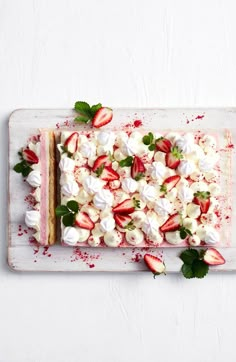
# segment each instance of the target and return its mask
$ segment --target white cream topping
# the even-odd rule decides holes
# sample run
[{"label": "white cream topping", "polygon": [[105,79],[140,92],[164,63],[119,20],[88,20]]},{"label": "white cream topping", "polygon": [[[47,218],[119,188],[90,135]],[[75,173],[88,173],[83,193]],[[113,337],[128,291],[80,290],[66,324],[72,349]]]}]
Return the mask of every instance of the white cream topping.
[{"label": "white cream topping", "polygon": [[78,203],[82,204],[82,205],[87,203],[91,201],[92,200],[92,196],[87,193],[84,189],[81,189],[79,192],[79,193],[76,198],[76,199],[78,202]]},{"label": "white cream topping", "polygon": [[137,228],[141,228],[146,218],[146,214],[142,211],[136,211],[132,213],[132,217],[133,223]]},{"label": "white cream topping", "polygon": [[109,182],[109,186],[112,190],[116,190],[119,189],[121,184],[120,180],[113,180],[115,181],[111,181]]},{"label": "white cream topping", "polygon": [[96,145],[94,143],[90,142],[84,142],[86,143],[82,143],[80,147],[80,151],[83,157],[89,158],[93,158],[96,154]]},{"label": "white cream topping", "polygon": [[41,194],[41,190],[40,187],[36,187],[31,194],[34,198],[36,200],[34,201],[40,202],[41,196],[40,198]]},{"label": "white cream topping", "polygon": [[83,186],[85,190],[88,194],[92,195],[98,192],[102,189],[103,184],[99,178],[90,175],[86,178],[85,178],[83,182]]},{"label": "white cream topping", "polygon": [[72,159],[68,157],[64,157],[66,158],[62,158],[59,163],[59,167],[62,172],[73,172],[75,167],[75,161]]},{"label": "white cream topping", "polygon": [[114,152],[114,153],[113,155],[116,161],[120,161],[126,158],[126,157],[121,151],[118,147]]},{"label": "white cream topping", "polygon": [[143,201],[145,202],[149,201],[151,202],[155,201],[155,200],[157,196],[157,191],[154,186],[151,186],[147,184],[148,185],[143,186],[143,187],[140,192],[140,196]]},{"label": "white cream topping", "polygon": [[196,231],[197,236],[199,237],[201,241],[204,241],[206,234],[206,226],[202,224],[200,225],[199,225]]},{"label": "white cream topping", "polygon": [[199,246],[201,242],[200,238],[196,235],[194,233],[194,235],[189,237],[188,241],[189,245],[194,246]]},{"label": "white cream topping", "polygon": [[198,192],[199,191],[208,191],[208,187],[207,183],[206,183],[202,181],[203,182],[199,181],[201,182],[193,182],[190,187],[190,188],[193,192],[194,193]]},{"label": "white cream topping", "polygon": [[160,151],[157,151],[154,156],[154,160],[157,162],[159,162],[163,164],[164,165],[166,165],[165,158],[166,154]]},{"label": "white cream topping", "polygon": [[74,227],[65,227],[65,230],[64,228],[62,238],[65,244],[72,246],[76,245],[79,239],[79,234],[76,228]]},{"label": "white cream topping", "polygon": [[76,181],[82,184],[85,180],[86,179],[88,178],[90,174],[89,170],[85,167],[80,167],[77,169],[76,170],[74,174],[74,178],[75,176]]},{"label": "white cream topping", "polygon": [[188,187],[182,186],[184,187],[179,188],[178,191],[178,197],[182,202],[186,203],[190,203],[193,199],[194,195],[193,196],[193,191]]},{"label": "white cream topping", "polygon": [[37,230],[39,230],[40,226],[40,212],[35,210],[29,210],[31,211],[26,211],[25,216],[25,224],[29,227],[33,228]]},{"label": "white cream topping", "polygon": [[203,173],[198,170],[196,171],[191,174],[190,175],[191,180],[198,182],[199,181],[203,180],[204,176]]},{"label": "white cream topping", "polygon": [[206,233],[204,238],[204,242],[209,245],[213,245],[219,242],[220,238],[219,234],[213,227],[209,226],[207,226],[206,229]]},{"label": "white cream topping", "polygon": [[74,174],[72,173],[62,173],[60,177],[60,184],[61,186],[67,183],[74,181]]},{"label": "white cream topping", "polygon": [[115,229],[115,222],[112,216],[106,216],[108,217],[103,218],[100,223],[100,227],[103,232],[110,232]]},{"label": "white cream topping", "polygon": [[35,171],[31,171],[28,176],[26,180],[32,187],[39,187],[41,184],[41,176],[39,171],[33,170]]},{"label": "white cream topping", "polygon": [[191,218],[195,219],[199,217],[201,213],[200,206],[193,203],[189,203],[187,206],[186,211],[189,218]]},{"label": "white cream topping", "polygon": [[218,175],[217,176],[217,171],[215,170],[214,170],[204,173],[204,178],[205,176],[206,181],[211,182],[215,181],[216,180]]},{"label": "white cream topping", "polygon": [[182,160],[184,161],[180,161],[180,163],[177,170],[178,170],[178,172],[181,176],[185,176],[185,177],[190,175],[194,172],[196,168],[195,164],[191,161],[187,160]]},{"label": "white cream topping", "polygon": [[160,162],[153,162],[151,168],[151,177],[154,179],[163,179],[165,177],[166,171],[166,167]]},{"label": "white cream topping", "polygon": [[189,230],[190,230],[192,234],[196,232],[198,225],[197,221],[195,219],[189,218],[185,218],[183,221],[183,226]]},{"label": "white cream topping", "polygon": [[215,183],[211,183],[209,186],[209,191],[211,195],[211,196],[215,197],[213,196],[219,196],[220,194],[220,187],[219,185]]},{"label": "white cream topping", "polygon": [[76,229],[78,233],[79,236],[78,239],[79,244],[81,241],[81,243],[87,241],[88,237],[89,239],[90,234],[90,230],[84,229],[85,228],[76,227]]},{"label": "white cream topping", "polygon": [[208,172],[212,171],[217,161],[217,159],[213,157],[207,155],[207,156],[203,157],[205,158],[200,159],[198,164],[199,166],[200,171],[204,172]]},{"label": "white cream topping", "polygon": [[102,132],[98,132],[97,136],[97,140],[99,144],[104,146],[107,145],[114,145],[115,140],[115,136],[114,132],[100,131]]},{"label": "white cream topping", "polygon": [[98,210],[94,207],[90,205],[86,204],[84,205],[80,208],[81,213],[82,212],[84,212],[88,214],[90,218],[94,223],[98,221],[99,217],[99,210]]},{"label": "white cream topping", "polygon": [[161,198],[157,200],[154,206],[154,209],[158,215],[162,216],[166,216],[166,215],[170,214],[173,208],[171,203],[168,199],[164,198]]},{"label": "white cream topping", "polygon": [[209,135],[205,135],[199,140],[199,144],[206,153],[209,149],[215,149],[216,147],[216,140],[213,136]]},{"label": "white cream topping", "polygon": [[133,230],[127,230],[125,236],[126,240],[130,245],[134,245],[134,246],[138,245],[142,243],[144,239],[144,235],[142,231],[139,229],[135,229]]},{"label": "white cream topping", "polygon": [[108,207],[111,207],[113,203],[114,199],[113,195],[110,191],[106,189],[103,189],[96,193],[93,199],[94,205],[99,209],[103,210]]},{"label": "white cream topping", "polygon": [[172,190],[167,193],[166,198],[171,202],[175,202],[177,196],[177,192],[178,192],[176,187],[175,186]]},{"label": "white cream topping", "polygon": [[101,241],[102,240],[98,237],[93,236],[91,235],[88,239],[87,241],[90,246],[92,247],[96,247],[100,245]]},{"label": "white cream topping", "polygon": [[61,189],[63,195],[68,196],[66,197],[77,196],[79,192],[79,188],[78,184],[74,181],[69,181],[69,182],[63,185]]},{"label": "white cream topping", "polygon": [[92,229],[92,235],[97,238],[103,237],[104,236],[104,232],[102,231],[100,227],[100,223],[96,223],[94,227],[94,229]]},{"label": "white cream topping", "polygon": [[188,133],[176,140],[176,145],[183,153],[188,154],[192,152],[194,148],[194,138],[193,134],[189,133]]},{"label": "white cream topping", "polygon": [[104,241],[107,246],[112,247],[116,247],[120,244],[122,240],[122,236],[121,232],[120,232],[116,230],[111,231],[113,232],[109,232],[105,233],[104,237]]},{"label": "white cream topping", "polygon": [[183,239],[181,239],[180,234],[180,232],[179,231],[175,231],[173,232],[166,232],[165,235],[166,241],[171,244],[175,245],[179,244],[183,242]]},{"label": "white cream topping", "polygon": [[136,140],[132,138],[128,138],[127,140],[123,140],[121,148],[122,153],[128,156],[132,156],[138,153],[139,147],[139,146]]},{"label": "white cream topping", "polygon": [[149,216],[147,216],[143,223],[142,228],[142,229],[147,236],[151,235],[155,235],[155,233],[159,233],[159,226],[160,226],[157,221],[156,218]]},{"label": "white cream topping", "polygon": [[213,212],[208,212],[207,214],[203,213],[200,218],[201,223],[204,224],[209,225],[213,225],[213,226],[217,224],[218,219],[215,213]]},{"label": "white cream topping", "polygon": [[121,185],[122,183],[122,188],[125,192],[129,193],[133,193],[137,190],[138,186],[138,185],[137,181],[130,177],[123,179]]}]

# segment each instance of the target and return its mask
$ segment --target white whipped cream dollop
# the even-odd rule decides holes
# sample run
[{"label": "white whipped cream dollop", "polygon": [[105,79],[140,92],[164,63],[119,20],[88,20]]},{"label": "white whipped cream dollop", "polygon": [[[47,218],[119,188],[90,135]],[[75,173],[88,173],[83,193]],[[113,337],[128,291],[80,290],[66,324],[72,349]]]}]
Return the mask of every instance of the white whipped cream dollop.
[{"label": "white whipped cream dollop", "polygon": [[180,234],[181,233],[177,230],[178,231],[171,232],[167,232],[165,233],[165,237],[167,242],[173,245],[175,245],[179,244],[183,242],[183,239],[181,239]]},{"label": "white whipped cream dollop", "polygon": [[214,137],[210,135],[205,135],[199,140],[199,144],[206,153],[210,150],[215,149],[216,147],[216,141],[215,137]]},{"label": "white whipped cream dollop", "polygon": [[125,192],[129,193],[133,193],[137,190],[138,186],[138,182],[132,178],[130,177],[123,179],[122,182],[122,188]]},{"label": "white whipped cream dollop", "polygon": [[141,228],[146,218],[146,216],[145,212],[141,211],[136,211],[132,213],[132,217],[133,223],[137,228]]},{"label": "white whipped cream dollop", "polygon": [[94,237],[96,236],[91,235],[88,239],[87,241],[90,246],[92,247],[96,247],[100,245],[101,241],[102,240],[98,237]]},{"label": "white whipped cream dollop", "polygon": [[194,138],[193,134],[189,133],[188,133],[183,136],[182,136],[176,140],[176,145],[183,153],[188,154],[192,152],[194,148]]},{"label": "white whipped cream dollop", "polygon": [[75,171],[74,176],[77,182],[82,183],[83,183],[83,182],[90,174],[89,170],[85,167],[80,167]]},{"label": "white whipped cream dollop", "polygon": [[201,242],[200,238],[195,233],[194,235],[190,236],[188,240],[189,245],[194,246],[199,246]]},{"label": "white whipped cream dollop", "polygon": [[139,144],[138,143],[135,139],[131,138],[127,138],[129,139],[124,139],[122,143],[121,149],[122,153],[128,156],[132,156],[138,153],[139,148]]},{"label": "white whipped cream dollop", "polygon": [[92,142],[84,142],[86,143],[82,143],[80,147],[80,153],[81,153],[83,157],[89,158],[93,158],[96,154],[96,145]]},{"label": "white whipped cream dollop", "polygon": [[157,196],[157,191],[155,187],[147,184],[148,185],[144,185],[142,189],[140,191],[140,195],[141,199],[145,202],[149,201],[150,202],[154,202]]},{"label": "white whipped cream dollop", "polygon": [[82,212],[84,212],[88,214],[90,218],[93,222],[97,222],[99,218],[99,210],[98,210],[94,207],[90,205],[86,204],[82,206],[80,210]]},{"label": "white whipped cream dollop", "polygon": [[37,230],[39,230],[40,226],[40,212],[35,210],[29,210],[31,211],[26,211],[25,218],[25,224],[29,227],[33,228]]},{"label": "white whipped cream dollop", "polygon": [[166,216],[171,213],[172,209],[173,208],[171,203],[168,199],[164,198],[159,198],[155,204],[154,209],[158,215],[162,216]]},{"label": "white whipped cream dollop", "polygon": [[73,172],[75,167],[75,161],[72,159],[68,157],[64,157],[66,158],[62,158],[59,163],[59,167],[62,172]]},{"label": "white whipped cream dollop", "polygon": [[64,242],[64,243],[70,246],[72,246],[76,245],[79,239],[79,234],[76,228],[74,227],[72,227],[68,226],[70,227],[65,227],[65,230],[64,228],[62,238]]},{"label": "white whipped cream dollop", "polygon": [[69,182],[63,185],[61,189],[63,195],[68,196],[66,197],[77,196],[79,192],[79,188],[78,184],[74,181],[69,181]]},{"label": "white whipped cream dollop", "polygon": [[31,194],[34,198],[35,200],[35,201],[39,202],[41,198],[41,191],[40,187],[36,187],[38,188],[35,188]]},{"label": "white whipped cream dollop", "polygon": [[206,229],[205,237],[204,238],[204,242],[208,245],[213,245],[219,242],[220,238],[219,234],[213,227],[209,226],[207,226]]},{"label": "white whipped cream dollop", "polygon": [[118,230],[113,230],[113,231],[105,233],[104,237],[104,241],[107,246],[112,247],[116,247],[120,244],[122,240],[122,236],[121,232],[117,231]]},{"label": "white whipped cream dollop", "polygon": [[205,158],[200,159],[198,164],[200,171],[204,172],[208,172],[212,171],[217,161],[217,159],[216,157],[208,156],[203,157]]},{"label": "white whipped cream dollop", "polygon": [[90,175],[86,178],[85,178],[83,182],[83,186],[85,190],[88,194],[92,195],[100,191],[103,185],[103,184],[99,178]]},{"label": "white whipped cream dollop", "polygon": [[162,179],[165,177],[166,171],[166,167],[162,164],[164,163],[158,162],[153,162],[151,168],[151,177],[154,179]]},{"label": "white whipped cream dollop", "polygon": [[127,242],[131,245],[135,246],[140,244],[142,243],[144,239],[144,235],[142,231],[139,229],[133,229],[135,230],[130,230],[126,231],[125,237]]},{"label": "white whipped cream dollop", "polygon": [[220,194],[221,189],[220,188],[219,184],[215,183],[211,183],[209,186],[209,191],[212,197],[213,196],[219,196]]},{"label": "white whipped cream dollop", "polygon": [[181,161],[178,167],[178,172],[181,176],[185,176],[185,177],[190,175],[194,172],[196,168],[195,164],[191,161],[187,160],[182,160],[184,161]]},{"label": "white whipped cream dollop", "polygon": [[97,136],[97,140],[100,145],[105,146],[110,145],[114,145],[115,140],[115,136],[114,132],[100,131],[102,132],[98,132]]},{"label": "white whipped cream dollop", "polygon": [[198,227],[198,224],[196,220],[191,218],[185,218],[183,221],[183,226],[189,230],[190,230],[192,234],[195,233]]},{"label": "white whipped cream dollop", "polygon": [[156,234],[154,233],[159,233],[159,225],[156,218],[149,216],[147,216],[142,225],[142,229],[147,236],[152,235]]},{"label": "white whipped cream dollop", "polygon": [[193,200],[194,194],[192,190],[188,187],[182,186],[184,187],[179,188],[178,191],[178,197],[181,201],[185,203],[189,203]]},{"label": "white whipped cream dollop", "polygon": [[74,181],[74,174],[72,173],[65,173],[63,172],[60,177],[60,184],[61,186],[72,181]]},{"label": "white whipped cream dollop", "polygon": [[115,222],[113,218],[114,217],[108,216],[104,218],[103,218],[100,223],[100,225],[101,231],[106,232],[110,232],[115,229]]},{"label": "white whipped cream dollop", "polygon": [[95,207],[101,210],[103,210],[112,206],[114,199],[113,195],[110,191],[106,189],[103,189],[96,193],[93,199],[93,200]]},{"label": "white whipped cream dollop", "polygon": [[81,243],[87,241],[88,237],[89,239],[90,234],[90,230],[84,229],[85,228],[76,227],[76,229],[78,233],[79,237],[78,240],[79,244],[81,241]]},{"label": "white whipped cream dollop", "polygon": [[190,188],[193,192],[194,193],[198,192],[199,191],[208,191],[208,184],[206,182],[200,181],[198,182],[193,182],[190,187]]},{"label": "white whipped cream dollop", "polygon": [[199,217],[201,213],[200,206],[193,203],[189,203],[187,206],[186,211],[188,217],[194,219],[198,218]]},{"label": "white whipped cream dollop", "polygon": [[41,184],[41,176],[39,171],[33,170],[35,171],[31,171],[28,176],[26,180],[32,187],[39,187]]}]

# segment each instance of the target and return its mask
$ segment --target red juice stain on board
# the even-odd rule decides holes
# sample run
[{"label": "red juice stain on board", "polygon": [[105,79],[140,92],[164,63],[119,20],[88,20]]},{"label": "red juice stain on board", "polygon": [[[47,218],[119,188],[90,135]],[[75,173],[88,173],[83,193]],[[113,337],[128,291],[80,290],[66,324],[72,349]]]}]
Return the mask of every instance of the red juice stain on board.
[{"label": "red juice stain on board", "polygon": [[203,115],[197,115],[195,118],[195,120],[200,120],[204,118],[205,117],[204,113]]},{"label": "red juice stain on board", "polygon": [[142,126],[143,124],[141,120],[135,120],[133,123],[134,127],[137,128]]}]

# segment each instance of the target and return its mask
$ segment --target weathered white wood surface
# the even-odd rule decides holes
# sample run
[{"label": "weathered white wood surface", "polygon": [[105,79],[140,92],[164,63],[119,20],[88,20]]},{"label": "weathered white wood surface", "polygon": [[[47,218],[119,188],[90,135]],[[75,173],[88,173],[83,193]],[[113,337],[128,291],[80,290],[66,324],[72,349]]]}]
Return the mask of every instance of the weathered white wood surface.
[{"label": "weathered white wood surface", "polygon": [[[37,132],[35,125],[45,128],[65,127],[67,125],[75,126],[73,122],[74,114],[72,110],[17,110],[11,115],[9,123],[10,146],[9,163],[9,179],[10,183],[9,192],[10,205],[8,261],[13,270],[34,271],[119,271],[125,272],[136,271],[148,271],[142,259],[145,251],[139,248],[114,249],[108,248],[74,248],[57,245],[52,246],[48,249],[35,247],[29,244],[29,233],[24,224],[24,214],[28,204],[23,200],[29,192],[29,184],[22,182],[21,176],[12,170],[13,166],[18,160],[17,153],[20,148],[26,144],[28,138]],[[145,129],[184,129],[188,130],[195,129],[216,129],[222,137],[219,137],[219,149],[230,142],[224,138],[225,128],[230,128],[236,120],[236,109],[116,109],[111,127],[117,127],[129,123],[133,124],[134,120],[141,120]],[[181,248],[149,248],[148,252],[158,255],[162,255],[166,263],[168,272],[179,272],[181,264],[178,257]],[[234,228],[231,236],[232,242],[231,247],[222,249],[227,262],[225,265],[212,268],[212,271],[227,271],[236,270],[236,237]],[[227,175],[226,171],[226,179],[222,179],[222,190],[226,189]],[[232,136],[235,137],[235,132],[232,128]],[[236,201],[234,192],[233,204]],[[223,239],[226,233],[221,233]],[[222,240],[222,247],[226,243]],[[19,224],[22,228],[19,233]],[[83,128],[77,125],[77,129]]]}]

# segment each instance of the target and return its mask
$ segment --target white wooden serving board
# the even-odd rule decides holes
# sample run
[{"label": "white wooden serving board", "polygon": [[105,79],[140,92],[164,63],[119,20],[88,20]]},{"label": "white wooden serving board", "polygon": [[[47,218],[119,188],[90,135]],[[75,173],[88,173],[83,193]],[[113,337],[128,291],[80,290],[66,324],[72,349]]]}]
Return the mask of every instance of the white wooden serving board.
[{"label": "white wooden serving board", "polygon": [[[18,161],[17,153],[21,147],[25,145],[30,136],[37,133],[38,128],[73,127],[74,111],[62,109],[46,110],[34,110],[17,110],[12,113],[9,122],[9,229],[8,252],[8,263],[13,270],[24,271],[102,271],[123,272],[148,271],[142,259],[147,249],[132,248],[78,248],[64,247],[59,244],[49,247],[51,248],[39,247],[29,242],[30,231],[24,226],[24,214],[28,204],[24,200],[29,193],[29,185],[23,182],[21,176],[11,169]],[[112,125],[117,128],[128,123],[132,123],[136,120],[141,120],[145,129],[174,129],[178,128],[187,130],[208,128],[219,129],[231,129],[234,144],[236,145],[236,108],[225,109],[115,109]],[[230,247],[224,248],[218,248],[226,259],[226,265],[211,268],[211,272],[224,271],[236,271],[236,217],[235,209],[233,209],[232,243]],[[179,272],[182,263],[178,256],[182,248],[148,248],[149,253],[163,257],[168,272]],[[236,204],[236,192],[233,192],[232,206]],[[236,178],[235,168],[233,168],[233,190]],[[233,165],[235,165],[236,157],[235,151],[233,149]]]}]

